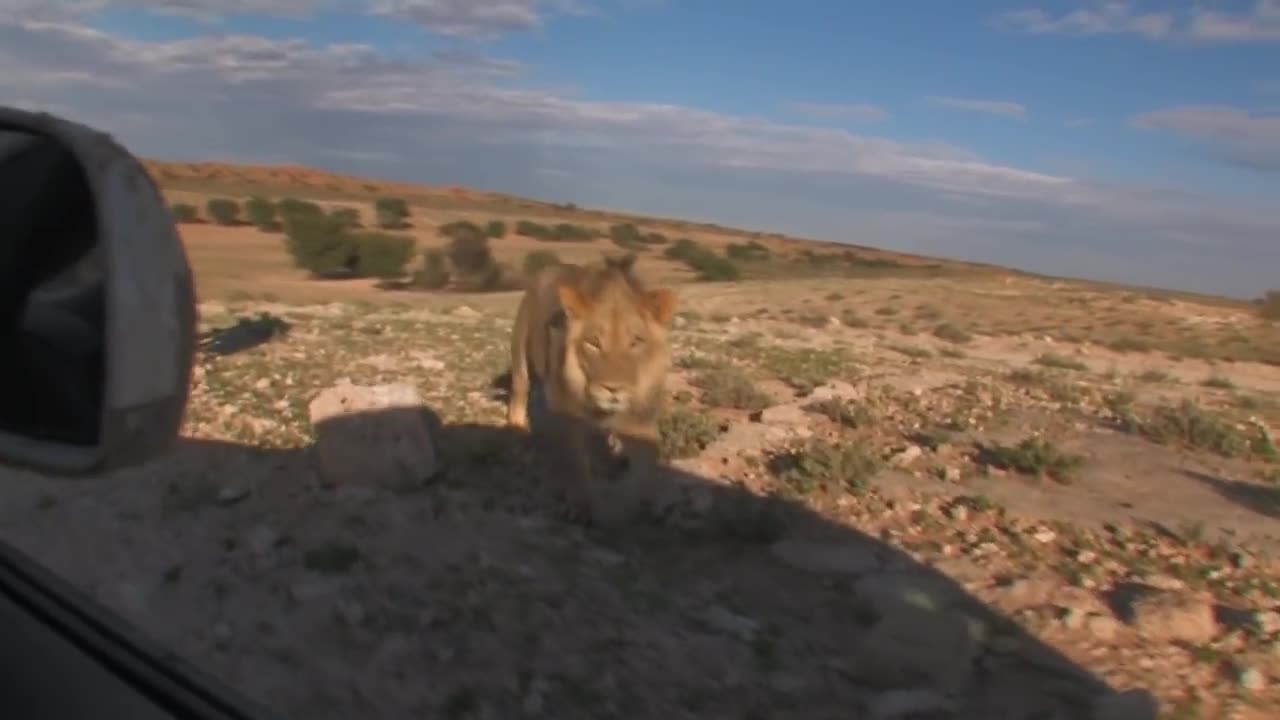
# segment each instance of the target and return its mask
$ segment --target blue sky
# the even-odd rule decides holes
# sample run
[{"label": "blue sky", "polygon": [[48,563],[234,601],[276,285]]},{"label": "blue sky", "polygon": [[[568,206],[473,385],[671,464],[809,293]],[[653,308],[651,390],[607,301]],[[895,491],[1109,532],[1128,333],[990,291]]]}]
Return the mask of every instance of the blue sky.
[{"label": "blue sky", "polygon": [[817,237],[1014,265],[1036,271],[1250,296],[1280,281],[1280,0],[1161,1],[1157,0],[776,1],[734,0],[0,0],[0,89],[17,102],[71,115],[109,130],[139,154],[177,158],[306,163],[340,171],[441,183],[458,183],[582,204],[698,218]]}]

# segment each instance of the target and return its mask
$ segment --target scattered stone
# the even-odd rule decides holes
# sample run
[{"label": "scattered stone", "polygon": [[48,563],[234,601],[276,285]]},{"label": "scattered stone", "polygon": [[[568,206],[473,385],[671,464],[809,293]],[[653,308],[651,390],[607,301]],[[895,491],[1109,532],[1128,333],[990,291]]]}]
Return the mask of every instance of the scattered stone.
[{"label": "scattered stone", "polygon": [[815,387],[810,393],[809,398],[816,401],[838,399],[850,399],[858,397],[860,394],[857,388],[847,382],[839,381],[831,381]]},{"label": "scattered stone", "polygon": [[1056,533],[1050,529],[1046,528],[1043,528],[1036,531],[1032,536],[1033,539],[1042,544],[1048,544],[1054,541],[1057,537]]},{"label": "scattered stone", "polygon": [[481,313],[466,305],[460,305],[452,310],[451,314],[457,317],[464,318],[475,318],[480,317]]},{"label": "scattered stone", "polygon": [[394,487],[412,487],[439,473],[440,467],[424,400],[414,386],[402,383],[364,386],[345,380],[319,394],[309,405],[310,417],[316,433],[316,451],[322,476],[331,483],[358,482],[377,482]]},{"label": "scattered stone", "polygon": [[1180,591],[1186,589],[1186,584],[1178,578],[1163,574],[1153,573],[1142,576],[1140,583],[1160,590],[1169,591]]},{"label": "scattered stone", "polygon": [[1280,633],[1280,612],[1274,611],[1256,611],[1251,614],[1249,623],[1255,630],[1265,636],[1271,636]]},{"label": "scattered stone", "polygon": [[879,570],[880,560],[873,547],[864,544],[850,543],[822,543],[792,539],[786,539],[773,544],[770,548],[772,555],[784,563],[798,569],[816,573],[827,573],[840,575],[861,576]]},{"label": "scattered stone", "polygon": [[1144,690],[1128,690],[1106,694],[1095,699],[1092,711],[1092,720],[1156,720],[1158,713],[1158,703],[1152,694]]},{"label": "scattered stone", "polygon": [[894,455],[891,459],[892,464],[899,467],[908,465],[923,456],[924,450],[917,445],[909,445],[908,447]]},{"label": "scattered stone", "polygon": [[1131,603],[1130,622],[1136,631],[1149,640],[1202,644],[1212,641],[1219,631],[1211,602],[1173,592],[1157,590],[1138,597]]},{"label": "scattered stone", "polygon": [[251,490],[248,485],[241,482],[237,482],[220,489],[217,495],[217,500],[220,504],[227,505],[233,504],[245,499],[251,494]]},{"label": "scattered stone", "polygon": [[1268,681],[1266,677],[1262,672],[1255,668],[1245,668],[1238,674],[1238,682],[1242,688],[1253,691],[1264,690],[1268,685]]},{"label": "scattered stone", "polygon": [[956,482],[960,482],[962,478],[962,471],[959,467],[949,466],[944,469],[943,477],[945,481],[954,483]]},{"label": "scattered stone", "polygon": [[711,627],[749,643],[754,639],[759,629],[759,623],[752,619],[728,610],[720,606],[716,606],[709,609],[703,616],[705,620]]},{"label": "scattered stone", "polygon": [[1085,620],[1085,626],[1092,636],[1099,640],[1105,641],[1109,641],[1114,639],[1122,626],[1121,622],[1112,616],[1099,614],[1090,614]]},{"label": "scattered stone", "polygon": [[888,691],[879,695],[869,704],[867,717],[871,720],[905,720],[922,715],[934,715],[954,712],[953,703],[937,691],[929,688],[915,688]]}]

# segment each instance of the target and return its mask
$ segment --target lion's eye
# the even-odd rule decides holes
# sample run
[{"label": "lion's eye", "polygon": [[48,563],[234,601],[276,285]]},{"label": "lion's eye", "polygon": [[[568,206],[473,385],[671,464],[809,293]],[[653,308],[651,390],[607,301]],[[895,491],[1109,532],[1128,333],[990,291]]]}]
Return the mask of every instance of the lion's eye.
[{"label": "lion's eye", "polygon": [[584,349],[590,352],[598,352],[602,349],[598,340],[594,338],[583,341]]},{"label": "lion's eye", "polygon": [[632,337],[631,344],[632,348],[638,348],[644,346],[647,342],[647,338],[641,335],[637,335]]}]

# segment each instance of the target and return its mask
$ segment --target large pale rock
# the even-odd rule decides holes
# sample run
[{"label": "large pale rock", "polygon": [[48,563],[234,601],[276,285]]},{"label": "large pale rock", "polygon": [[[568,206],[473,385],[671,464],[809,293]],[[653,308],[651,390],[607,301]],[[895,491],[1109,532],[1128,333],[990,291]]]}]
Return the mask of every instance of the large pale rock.
[{"label": "large pale rock", "polygon": [[1148,640],[1201,644],[1209,642],[1217,636],[1219,629],[1212,604],[1205,600],[1180,593],[1157,590],[1144,595],[1132,601],[1130,621],[1135,630]]},{"label": "large pale rock", "polygon": [[969,618],[957,612],[928,610],[917,607],[900,607],[874,624],[858,649],[856,674],[869,685],[884,688],[932,687],[944,693],[962,692],[971,683],[975,661],[981,650],[981,643]]},{"label": "large pale rock", "polygon": [[440,468],[427,407],[417,388],[407,384],[356,385],[344,380],[320,393],[309,405],[310,419],[316,433],[316,451],[322,477],[332,483],[368,482],[393,487],[404,487],[420,483],[435,475]]}]

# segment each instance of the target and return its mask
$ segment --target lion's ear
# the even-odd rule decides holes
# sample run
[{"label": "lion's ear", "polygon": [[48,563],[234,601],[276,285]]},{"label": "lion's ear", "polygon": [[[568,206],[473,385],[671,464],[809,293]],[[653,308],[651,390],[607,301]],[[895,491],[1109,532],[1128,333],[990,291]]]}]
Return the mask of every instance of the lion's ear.
[{"label": "lion's ear", "polygon": [[654,318],[663,324],[667,324],[673,317],[676,309],[677,301],[675,293],[668,289],[661,289],[647,290],[645,299]]},{"label": "lion's ear", "polygon": [[561,307],[570,318],[581,319],[588,312],[589,304],[587,300],[577,287],[569,283],[560,283],[556,288]]}]

